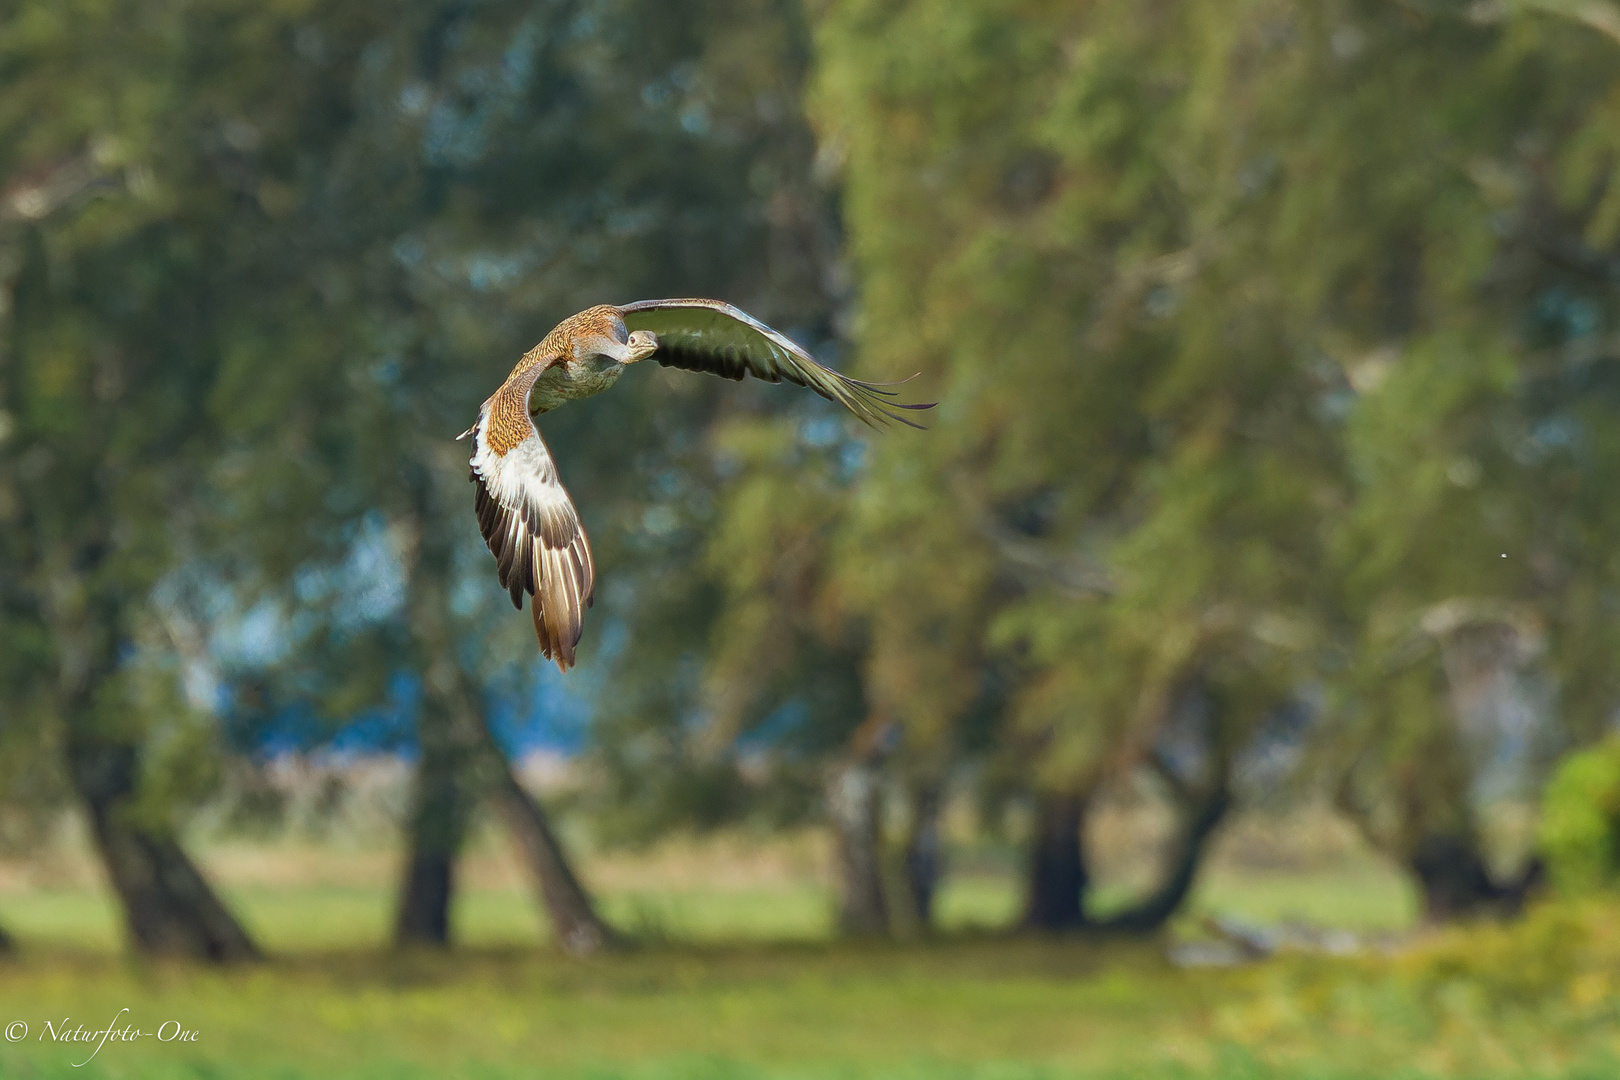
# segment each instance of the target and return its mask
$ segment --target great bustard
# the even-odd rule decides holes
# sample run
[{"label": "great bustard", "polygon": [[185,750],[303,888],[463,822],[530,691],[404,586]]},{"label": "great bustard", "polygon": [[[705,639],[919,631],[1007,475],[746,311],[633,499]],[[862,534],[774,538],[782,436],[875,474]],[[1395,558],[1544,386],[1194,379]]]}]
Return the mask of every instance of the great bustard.
[{"label": "great bustard", "polygon": [[594,395],[611,387],[626,366],[652,356],[662,364],[741,380],[746,374],[770,382],[787,381],[810,388],[873,426],[892,420],[918,427],[895,410],[926,410],[931,404],[901,404],[882,386],[851,379],[821,364],[786,337],[727,303],[704,299],[671,299],[592,307],[561,322],[521,359],[503,384],[482,404],[476,424],[461,437],[472,436],[471,479],[477,484],[475,504],[481,532],[497,561],[500,581],[520,611],[524,594],[532,594],[531,613],[542,652],[565,670],[573,664],[586,608],[593,602],[594,570],[587,536],[532,417],[569,401]]}]

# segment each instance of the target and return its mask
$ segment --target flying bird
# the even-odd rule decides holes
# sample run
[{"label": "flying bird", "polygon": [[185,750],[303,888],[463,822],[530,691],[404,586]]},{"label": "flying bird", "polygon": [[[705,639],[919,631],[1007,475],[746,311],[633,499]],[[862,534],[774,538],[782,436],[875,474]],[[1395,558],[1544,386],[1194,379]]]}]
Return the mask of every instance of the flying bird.
[{"label": "flying bird", "polygon": [[499,579],[520,611],[526,592],[541,652],[565,671],[574,663],[585,610],[592,605],[595,574],[588,540],[552,458],[532,418],[572,400],[591,396],[612,387],[627,366],[652,356],[663,365],[741,380],[746,374],[773,383],[785,380],[812,389],[874,427],[892,420],[919,427],[900,412],[933,408],[932,404],[902,404],[884,385],[853,380],[817,362],[788,338],[726,302],[691,298],[641,301],[621,306],[597,305],[562,321],[521,359],[505,381],[481,406],[476,424],[458,438],[473,437],[470,478],[476,485],[475,506],[481,532],[496,560]]}]

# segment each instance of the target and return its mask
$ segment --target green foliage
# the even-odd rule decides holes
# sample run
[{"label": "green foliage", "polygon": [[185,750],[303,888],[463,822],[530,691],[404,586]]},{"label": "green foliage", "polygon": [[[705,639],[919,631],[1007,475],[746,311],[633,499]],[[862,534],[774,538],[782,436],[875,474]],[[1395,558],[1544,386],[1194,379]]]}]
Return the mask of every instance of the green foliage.
[{"label": "green foliage", "polygon": [[852,494],[829,578],[872,632],[869,692],[925,743],[969,707],[972,670],[1013,672],[999,751],[1039,745],[1038,783],[1084,787],[1161,739],[1189,683],[1211,687],[1228,705],[1224,743],[1241,747],[1307,686],[1318,722],[1307,764],[1389,853],[1405,859],[1431,834],[1474,837],[1476,800],[1501,790],[1499,707],[1535,712],[1538,726],[1515,759],[1533,779],[1561,739],[1590,739],[1613,708],[1613,478],[1606,330],[1616,311],[1606,155],[1620,53],[1591,28],[1538,14],[1372,4],[877,4],[828,4],[817,27],[820,67],[812,109],[826,141],[842,153],[851,249],[861,282],[860,361],[866,374],[923,370],[945,397],[926,440],[874,439],[871,465]]},{"label": "green foliage", "polygon": [[1550,780],[1543,798],[1539,840],[1555,882],[1567,894],[1587,893],[1613,884],[1620,875],[1620,738],[1611,737],[1600,743],[1565,756]]}]

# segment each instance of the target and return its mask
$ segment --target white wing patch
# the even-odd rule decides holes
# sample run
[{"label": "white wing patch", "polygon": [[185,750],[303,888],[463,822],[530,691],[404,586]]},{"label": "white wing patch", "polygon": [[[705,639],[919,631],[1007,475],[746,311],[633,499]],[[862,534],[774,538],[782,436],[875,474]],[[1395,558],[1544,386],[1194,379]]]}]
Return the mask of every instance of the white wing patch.
[{"label": "white wing patch", "polygon": [[575,648],[582,632],[584,611],[593,603],[594,571],[588,540],[570,498],[561,484],[552,457],[537,430],[502,456],[488,447],[486,433],[487,403],[472,431],[475,452],[470,460],[471,478],[477,485],[475,504],[481,532],[497,562],[499,580],[520,610],[524,593],[532,594],[531,613],[542,653],[566,671],[575,661]]}]

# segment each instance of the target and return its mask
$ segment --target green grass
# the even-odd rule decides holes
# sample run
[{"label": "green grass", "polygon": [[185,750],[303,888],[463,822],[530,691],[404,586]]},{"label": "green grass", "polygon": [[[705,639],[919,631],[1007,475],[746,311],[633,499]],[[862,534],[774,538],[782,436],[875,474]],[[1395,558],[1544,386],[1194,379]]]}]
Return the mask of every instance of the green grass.
[{"label": "green grass", "polygon": [[1263,923],[1293,921],[1366,932],[1403,930],[1413,925],[1418,915],[1418,896],[1409,881],[1381,866],[1355,864],[1307,875],[1275,872],[1214,872],[1204,876],[1189,903],[1189,914],[1224,913]]},{"label": "green grass", "polygon": [[[813,883],[785,881],[766,886],[690,888],[635,888],[607,892],[601,900],[605,917],[642,938],[700,943],[828,941],[832,936],[832,908],[826,891]],[[1263,922],[1291,919],[1363,930],[1395,930],[1410,925],[1414,904],[1408,887],[1392,875],[1358,870],[1311,875],[1215,875],[1197,890],[1189,906],[1189,921],[1212,911]],[[394,899],[389,882],[367,885],[226,885],[227,898],[264,946],[273,951],[378,946],[386,942]],[[24,942],[112,952],[119,946],[117,911],[105,891],[81,887],[0,894],[0,922]],[[459,897],[453,915],[456,940],[472,946],[535,946],[547,939],[544,919],[527,888],[469,888]],[[1000,876],[964,876],[949,883],[938,899],[937,925],[946,932],[995,930],[1013,923],[1020,901],[1018,882]],[[1104,895],[1104,905],[1126,899]]]},{"label": "green grass", "polygon": [[[925,945],[860,944],[732,947],[648,947],[631,953],[573,962],[539,949],[470,949],[442,956],[332,950],[226,972],[128,964],[115,958],[37,949],[0,968],[0,1022],[29,1022],[30,1037],[0,1046],[0,1076],[172,1080],[207,1077],[277,1080],[443,1077],[601,1079],[614,1078],[903,1078],[1229,1080],[1291,1077],[1350,1080],[1392,1077],[1575,1078],[1620,1076],[1620,1047],[1611,1010],[1566,1007],[1561,971],[1529,1001],[1502,1008],[1491,1003],[1493,971],[1521,969],[1519,953],[1488,945],[1479,971],[1459,971],[1449,953],[1415,974],[1345,961],[1288,960],[1237,971],[1175,972],[1154,943],[965,939]],[[82,1069],[87,1047],[38,1041],[44,1019],[99,1026],[127,1006],[125,1021],[150,1031],[170,1019],[200,1034],[193,1044],[108,1044]]]},{"label": "green grass", "polygon": [[[1142,1040],[1158,1021],[1146,1019],[1160,988],[1111,969],[1141,961],[1135,954],[1112,958],[1084,948],[1028,943],[1010,947],[981,945],[944,950],[845,947],[658,950],[576,964],[543,954],[481,952],[464,956],[381,959],[359,953],[283,962],[250,971],[224,974],[128,969],[109,963],[48,958],[11,972],[0,989],[0,1018],[101,1017],[129,1004],[143,1027],[171,1017],[203,1033],[196,1046],[120,1045],[103,1050],[108,1076],[229,1075],[237,1076],[516,1075],[871,1075],[949,1061],[973,1073],[1001,1064],[1075,1071],[1091,1053],[1122,1063],[1163,1058]],[[0,1051],[6,1075],[81,1060],[59,1046],[19,1043]],[[1177,998],[1196,1007],[1197,989],[1188,984]]]},{"label": "green grass", "polygon": [[[220,862],[225,893],[272,955],[270,962],[225,972],[133,963],[120,953],[115,910],[93,886],[0,892],[0,920],[22,943],[17,959],[0,962],[0,1023],[28,1022],[29,1037],[0,1045],[0,1076],[165,1080],[368,1080],[425,1078],[595,1080],[922,1080],[1293,1080],[1596,1080],[1620,1077],[1620,907],[1549,911],[1513,928],[1461,931],[1397,956],[1336,960],[1292,956],[1237,971],[1175,971],[1161,943],[1005,937],[1020,898],[1013,874],[986,871],[956,876],[940,898],[941,935],[922,943],[851,943],[832,939],[829,897],[811,873],[704,872],[602,864],[604,912],[644,943],[631,953],[568,961],[544,947],[545,925],[520,878],[488,863],[471,875],[454,913],[458,949],[446,954],[393,955],[385,949],[393,896],[377,866],[302,862],[295,851],[258,864]],[[1411,896],[1398,880],[1369,862],[1308,874],[1211,872],[1199,886],[1180,930],[1194,933],[1201,912],[1218,911],[1264,922],[1290,918],[1377,931],[1403,927],[1411,920]],[[38,1041],[44,1020],[98,1027],[127,1006],[125,1021],[150,1031],[170,1019],[200,1033],[196,1042],[109,1044],[84,1066],[87,1047]]]},{"label": "green grass", "polygon": [[106,891],[85,889],[44,889],[18,894],[0,895],[0,922],[12,935],[25,944],[66,945],[81,949],[106,952],[115,950],[118,944],[117,911],[113,898]]}]

